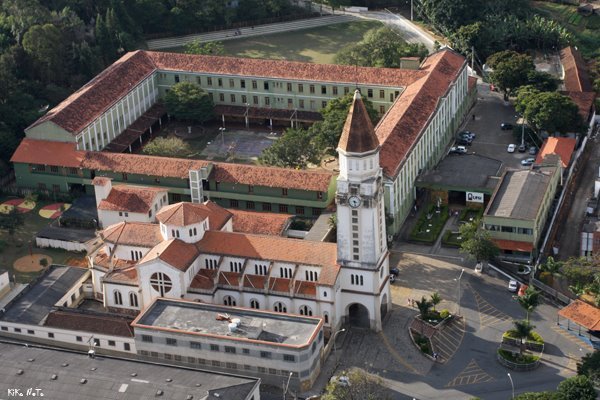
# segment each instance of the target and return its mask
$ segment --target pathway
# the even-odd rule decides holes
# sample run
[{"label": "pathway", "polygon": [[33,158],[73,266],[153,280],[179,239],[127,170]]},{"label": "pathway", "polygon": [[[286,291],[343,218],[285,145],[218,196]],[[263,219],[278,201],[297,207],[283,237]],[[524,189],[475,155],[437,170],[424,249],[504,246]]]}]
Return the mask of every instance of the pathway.
[{"label": "pathway", "polygon": [[409,43],[422,43],[431,53],[434,49],[435,45],[435,39],[427,32],[420,27],[401,15],[383,11],[373,12],[357,13],[356,15],[364,18],[377,20],[397,30],[402,38]]}]

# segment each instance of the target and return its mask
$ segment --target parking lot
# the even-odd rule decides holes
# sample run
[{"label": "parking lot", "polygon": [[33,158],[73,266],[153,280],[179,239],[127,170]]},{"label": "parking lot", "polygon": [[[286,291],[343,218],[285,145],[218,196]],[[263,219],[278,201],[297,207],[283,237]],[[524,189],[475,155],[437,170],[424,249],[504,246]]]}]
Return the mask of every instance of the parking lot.
[{"label": "parking lot", "polygon": [[[502,161],[503,164],[502,169],[511,168],[529,168],[521,166],[521,161],[527,158],[534,157],[526,153],[519,153],[516,149],[514,153],[507,153],[507,146],[512,143],[518,146],[521,142],[515,140],[512,130],[500,130],[501,123],[510,123],[514,125],[517,119],[517,114],[512,104],[506,105],[502,97],[502,93],[490,92],[488,84],[478,84],[478,100],[465,125],[461,130],[469,130],[477,135],[471,146],[467,146],[468,153],[475,153]],[[471,119],[473,114],[475,115],[475,120]]]}]

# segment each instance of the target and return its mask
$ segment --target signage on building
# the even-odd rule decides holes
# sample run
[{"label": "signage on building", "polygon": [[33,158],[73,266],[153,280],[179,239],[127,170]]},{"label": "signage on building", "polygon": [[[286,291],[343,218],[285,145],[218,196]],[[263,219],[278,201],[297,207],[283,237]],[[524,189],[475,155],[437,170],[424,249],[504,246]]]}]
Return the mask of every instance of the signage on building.
[{"label": "signage on building", "polygon": [[466,192],[466,200],[467,202],[484,203],[484,195],[483,193],[473,192]]}]

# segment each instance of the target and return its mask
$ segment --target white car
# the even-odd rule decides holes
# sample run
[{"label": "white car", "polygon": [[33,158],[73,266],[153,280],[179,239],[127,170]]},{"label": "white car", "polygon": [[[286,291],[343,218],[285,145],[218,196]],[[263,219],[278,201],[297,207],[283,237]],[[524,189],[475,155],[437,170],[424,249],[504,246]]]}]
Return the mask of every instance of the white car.
[{"label": "white car", "polygon": [[516,148],[516,145],[514,144],[509,144],[507,148],[507,152],[510,153],[514,153]]},{"label": "white car", "polygon": [[508,290],[511,292],[517,292],[519,285],[517,281],[515,280],[510,280],[508,286]]}]

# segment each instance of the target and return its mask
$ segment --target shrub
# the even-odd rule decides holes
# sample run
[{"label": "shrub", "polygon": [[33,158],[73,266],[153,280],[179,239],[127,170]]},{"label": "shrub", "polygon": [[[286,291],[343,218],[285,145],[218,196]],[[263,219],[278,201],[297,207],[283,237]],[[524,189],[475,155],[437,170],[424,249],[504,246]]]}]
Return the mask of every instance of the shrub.
[{"label": "shrub", "polygon": [[538,360],[541,357],[529,354],[525,354],[521,355],[517,353],[513,353],[509,351],[501,349],[498,349],[498,354],[503,358],[508,361],[518,364],[530,364]]},{"label": "shrub", "polygon": [[544,271],[539,274],[539,279],[544,283],[549,286],[552,286],[553,282],[553,274],[547,271]]},{"label": "shrub", "polygon": [[48,260],[46,258],[42,258],[41,260],[40,258],[39,264],[43,267],[47,267],[48,265]]},{"label": "shrub", "polygon": [[440,317],[443,319],[447,318],[451,315],[450,314],[449,310],[445,309],[442,309],[439,313]]}]

